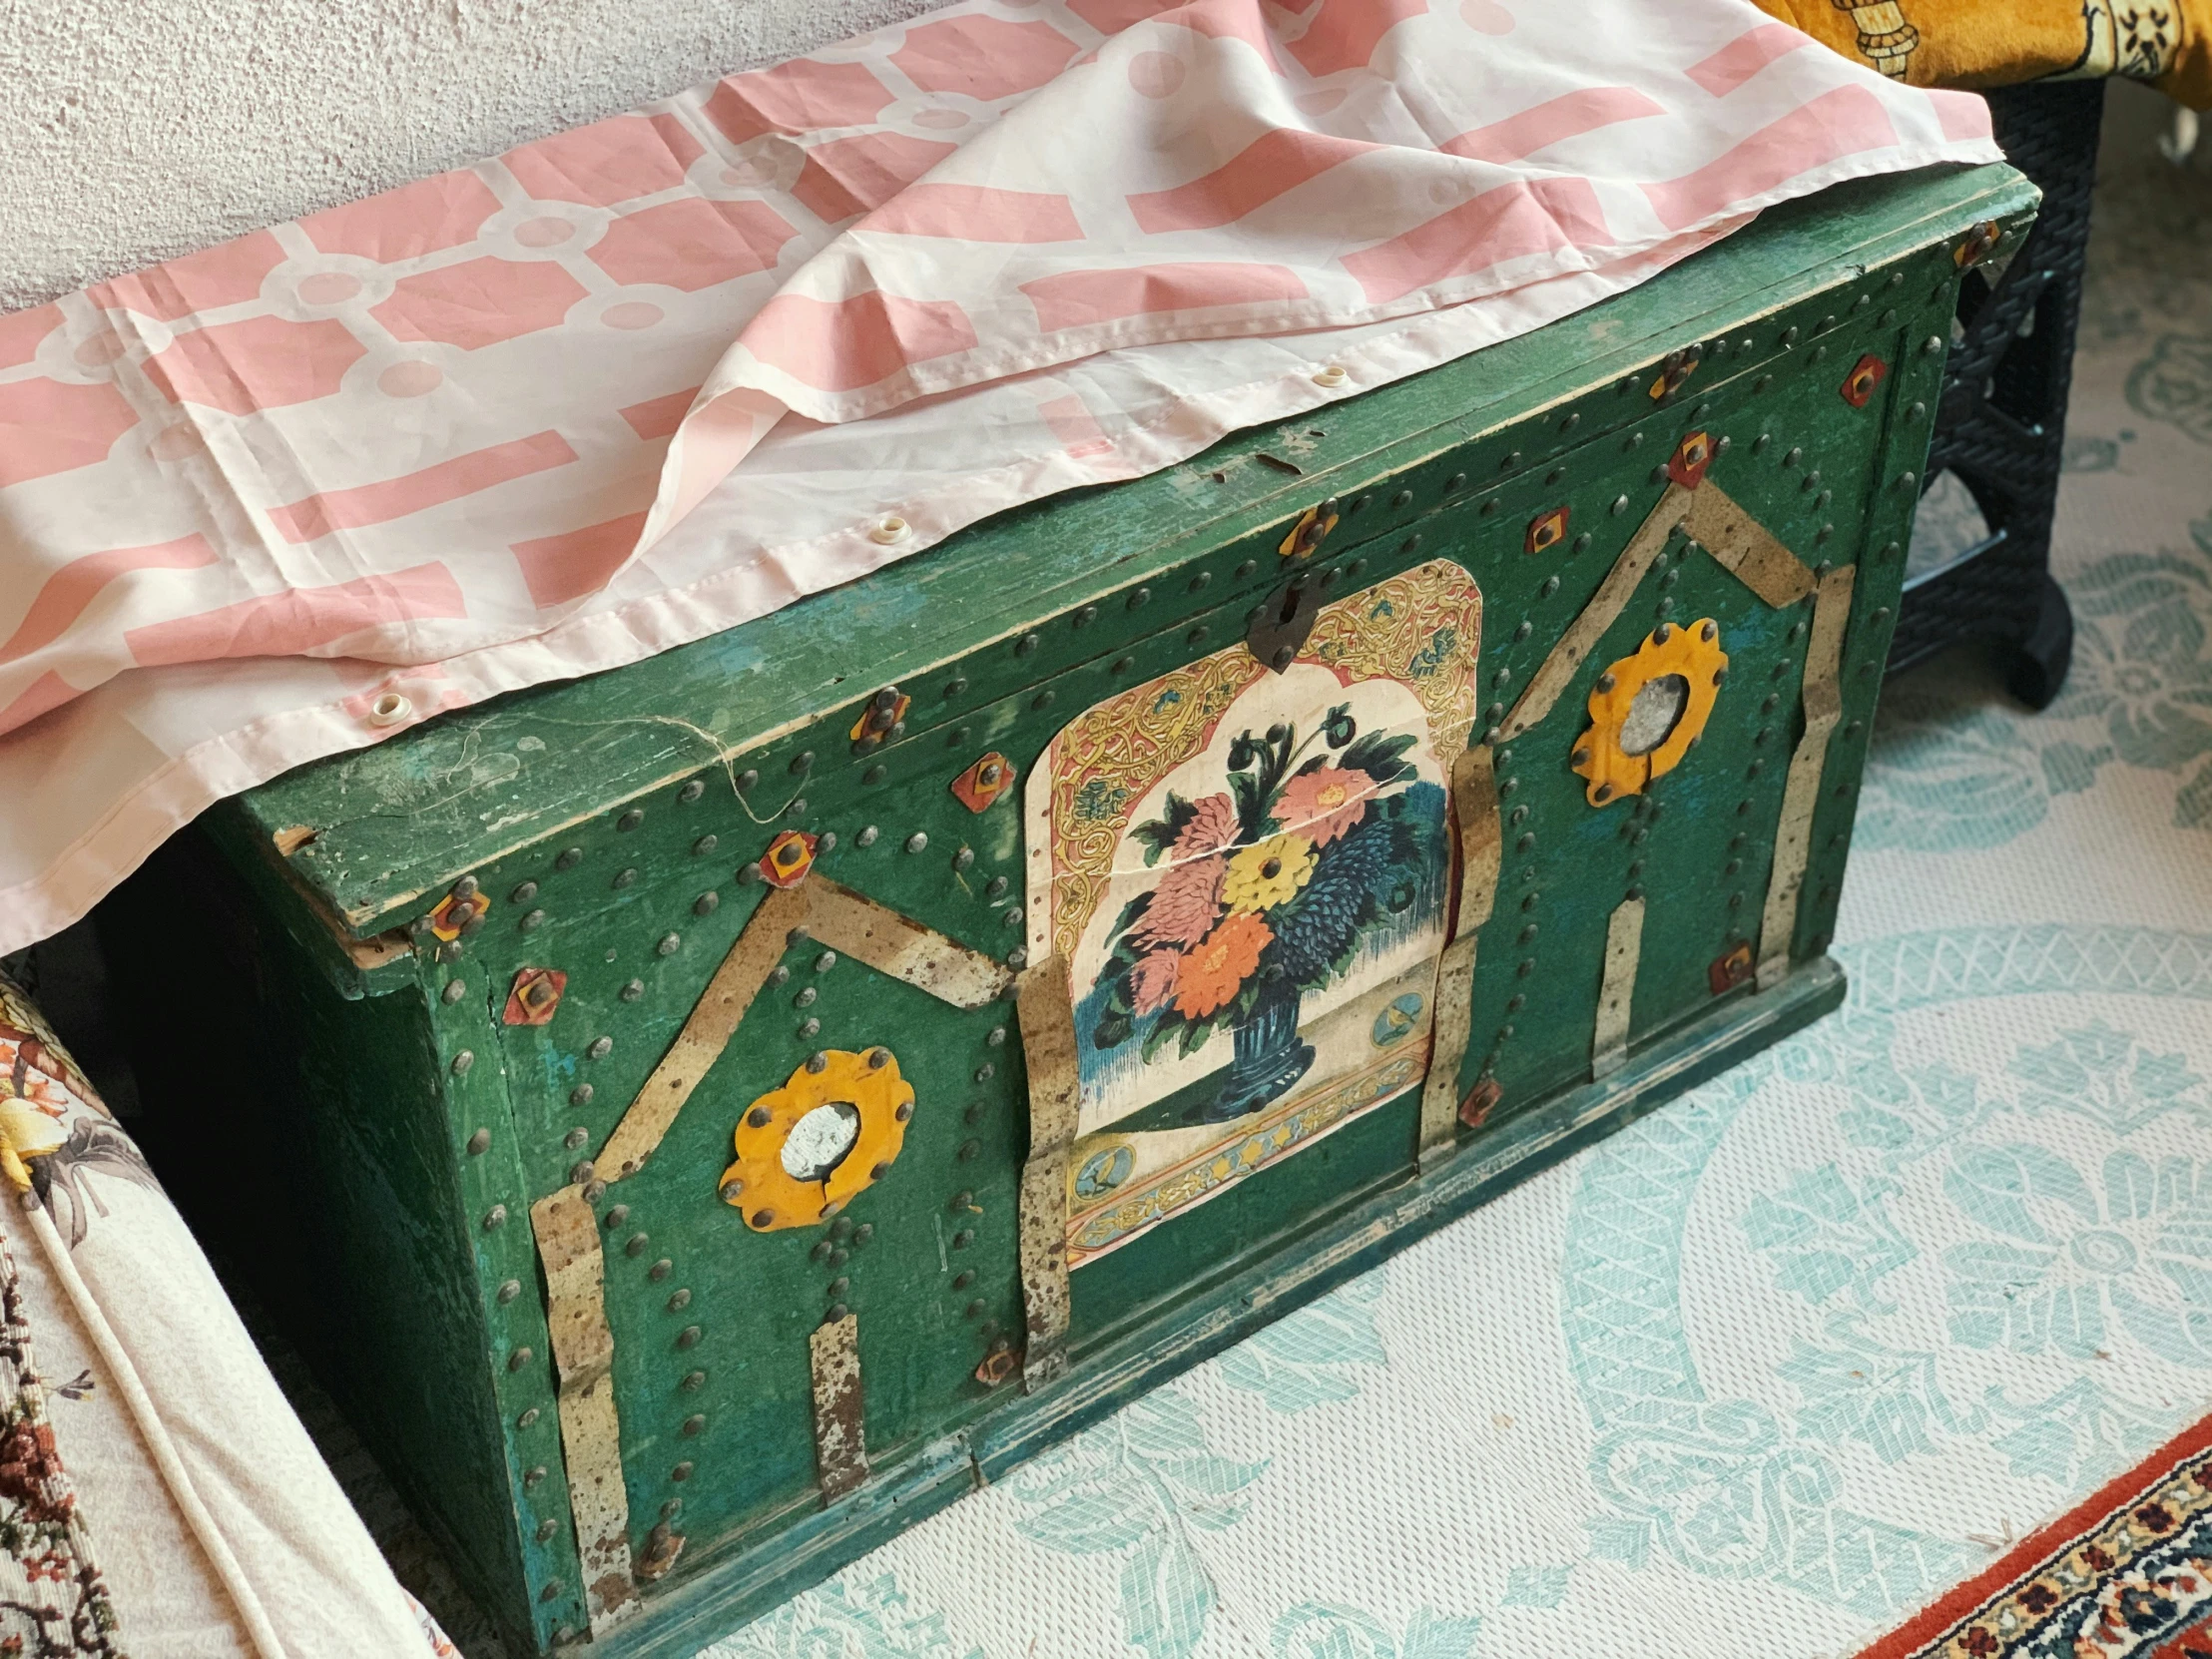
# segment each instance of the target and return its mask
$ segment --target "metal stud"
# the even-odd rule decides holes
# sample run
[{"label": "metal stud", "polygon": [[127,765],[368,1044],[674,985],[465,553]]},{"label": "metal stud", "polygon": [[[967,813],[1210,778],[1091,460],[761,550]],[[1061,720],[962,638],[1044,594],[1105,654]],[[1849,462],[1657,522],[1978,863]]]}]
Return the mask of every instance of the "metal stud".
[{"label": "metal stud", "polygon": [[611,1036],[603,1035],[594,1039],[585,1051],[588,1058],[596,1060],[604,1057],[610,1052],[613,1045]]},{"label": "metal stud", "polygon": [[571,1184],[581,1187],[590,1185],[595,1177],[595,1165],[590,1159],[584,1159],[571,1166],[567,1176]]},{"label": "metal stud", "polygon": [[518,903],[528,902],[538,892],[538,883],[533,880],[524,880],[510,891],[510,901]]},{"label": "metal stud", "polygon": [[483,1128],[479,1128],[471,1134],[466,1143],[466,1150],[471,1155],[481,1155],[488,1150],[491,1140],[490,1130]]},{"label": "metal stud", "polygon": [[692,1291],[688,1288],[680,1288],[670,1294],[665,1307],[671,1312],[680,1312],[688,1307],[692,1299]]},{"label": "metal stud", "polygon": [[675,1339],[675,1346],[680,1350],[688,1350],[696,1347],[703,1337],[702,1327],[694,1325],[685,1327]]},{"label": "metal stud", "polygon": [[455,1054],[450,1063],[450,1070],[455,1077],[464,1076],[471,1068],[474,1062],[474,1056],[472,1051],[464,1049]]},{"label": "metal stud", "polygon": [[566,871],[573,868],[581,861],[583,855],[581,847],[571,846],[563,849],[556,857],[554,863],[555,870]]},{"label": "metal stud", "polygon": [[707,1380],[705,1372],[695,1370],[684,1377],[678,1385],[686,1391],[696,1391],[704,1385]]},{"label": "metal stud", "polygon": [[625,832],[633,830],[641,825],[644,817],[642,810],[633,808],[619,816],[615,827],[617,830]]},{"label": "metal stud", "polygon": [[695,1466],[691,1460],[685,1460],[677,1463],[671,1470],[670,1477],[672,1481],[682,1482],[689,1479],[694,1471]]},{"label": "metal stud", "polygon": [[545,1480],[548,1470],[542,1465],[537,1465],[527,1470],[522,1478],[526,1489],[533,1489]]},{"label": "metal stud", "polygon": [[806,1062],[806,1069],[811,1073],[819,1074],[827,1069],[828,1061],[828,1053],[817,1051],[809,1056]]},{"label": "metal stud", "polygon": [[502,1306],[510,1304],[520,1295],[521,1287],[519,1281],[510,1279],[503,1282],[498,1288],[495,1294],[495,1301]]},{"label": "metal stud", "polygon": [[828,972],[835,966],[838,959],[836,953],[831,950],[825,950],[814,960],[813,969],[819,974]]},{"label": "metal stud", "polygon": [[656,953],[665,957],[673,954],[681,947],[681,936],[674,931],[666,934],[656,942]]},{"label": "metal stud", "polygon": [[694,915],[701,917],[709,916],[720,904],[720,894],[716,891],[711,889],[699,895],[692,905]]},{"label": "metal stud", "polygon": [[507,1368],[510,1373],[518,1373],[529,1365],[534,1357],[533,1352],[528,1346],[515,1348],[508,1357]]},{"label": "metal stud", "polygon": [[448,1004],[457,1003],[466,993],[466,984],[461,979],[455,978],[446,984],[441,993],[441,1000]]},{"label": "metal stud", "polygon": [[485,1215],[482,1222],[482,1229],[487,1232],[494,1231],[503,1226],[507,1219],[507,1210],[503,1204],[495,1204]]}]

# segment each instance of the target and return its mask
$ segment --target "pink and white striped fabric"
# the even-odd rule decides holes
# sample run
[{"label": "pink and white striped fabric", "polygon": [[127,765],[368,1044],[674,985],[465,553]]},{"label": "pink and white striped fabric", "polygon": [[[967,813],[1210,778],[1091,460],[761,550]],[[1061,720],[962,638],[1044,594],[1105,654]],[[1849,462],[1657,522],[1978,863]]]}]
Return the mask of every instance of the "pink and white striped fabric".
[{"label": "pink and white striped fabric", "polygon": [[1778,202],[1859,174],[1997,158],[1979,99],[1889,84],[1737,0],[1311,0],[1299,14],[1260,0],[971,0],[909,23],[0,318],[0,950],[66,925],[203,806],[286,769],[509,689],[615,666],[754,618],[926,547],[976,518],[1062,489],[1156,470],[1244,424],[1290,416],[1535,327],[1635,283]]}]

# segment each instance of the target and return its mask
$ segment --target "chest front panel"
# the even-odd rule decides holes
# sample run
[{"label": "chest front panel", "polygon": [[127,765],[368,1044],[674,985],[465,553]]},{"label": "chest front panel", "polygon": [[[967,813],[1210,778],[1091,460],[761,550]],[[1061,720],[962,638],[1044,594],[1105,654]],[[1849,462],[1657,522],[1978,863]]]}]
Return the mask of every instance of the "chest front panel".
[{"label": "chest front panel", "polygon": [[[1012,1398],[1035,1313],[1024,1281],[1023,1172],[1038,1154],[1016,976],[1058,963],[1073,1011],[1062,1241],[1074,1363],[1410,1174],[1441,1099],[1447,1140],[1476,1150],[1526,1112],[1753,986],[1763,952],[1786,964],[1826,947],[1860,748],[1902,565],[1897,552],[1939,360],[1918,347],[1945,280],[1931,265],[1918,299],[1883,276],[1708,341],[1689,379],[1655,398],[1658,364],[1493,433],[1439,430],[1425,452],[1262,531],[1210,547],[887,688],[854,678],[836,712],[684,774],[687,731],[671,723],[667,784],[479,871],[484,911],[430,969],[440,1050],[492,1065],[511,1112],[524,1205],[574,1190],[596,1220],[630,1552],[665,1561],[674,1535],[730,1547],[810,1513],[831,1489],[823,1332],[839,1331],[866,1469],[877,1471]],[[513,1436],[517,1466],[545,1468],[524,1524],[559,1520],[567,1455],[547,1413]],[[487,1258],[487,1315],[510,1346],[548,1353],[544,1299],[497,1297],[514,1262]],[[537,1361],[501,1380],[511,1424],[555,1385]],[[1789,781],[1809,731],[1831,771],[1810,800]],[[546,1622],[587,1616],[564,1577]],[[1869,397],[1846,395],[1863,359],[1884,365]],[[1768,920],[1781,847],[1790,902]]]}]

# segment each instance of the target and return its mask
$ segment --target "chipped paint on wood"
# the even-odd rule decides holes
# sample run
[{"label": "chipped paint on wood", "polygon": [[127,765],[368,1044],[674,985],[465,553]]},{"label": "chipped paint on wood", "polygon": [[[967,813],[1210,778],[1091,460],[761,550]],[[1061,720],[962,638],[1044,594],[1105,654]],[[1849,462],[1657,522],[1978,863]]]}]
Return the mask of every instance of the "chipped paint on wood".
[{"label": "chipped paint on wood", "polygon": [[1463,752],[1454,765],[1452,777],[1452,806],[1457,825],[1460,877],[1456,933],[1471,933],[1489,920],[1493,909],[1502,854],[1502,834],[1492,749],[1486,744],[1475,744]]},{"label": "chipped paint on wood", "polygon": [[686,1102],[724,1050],[749,1008],[788,948],[790,932],[804,923],[810,905],[804,889],[775,889],[765,897],[711,979],[665,1057],[649,1077],[596,1160],[606,1179],[619,1180],[635,1173],[658,1146]]},{"label": "chipped paint on wood", "polygon": [[628,1538],[629,1521],[612,1364],[615,1344],[605,1316],[603,1270],[595,1213],[572,1185],[535,1202],[530,1211],[547,1288],[547,1326],[557,1377],[558,1406],[574,1527],[592,1631],[596,1636],[639,1610]]},{"label": "chipped paint on wood", "polygon": [[1452,770],[1451,796],[1459,862],[1459,888],[1453,938],[1440,955],[1431,1000],[1433,1038],[1430,1062],[1421,1097],[1417,1152],[1423,1168],[1450,1154],[1456,1147],[1459,1072],[1471,1030],[1471,1000],[1478,930],[1492,915],[1502,854],[1502,836],[1492,749],[1478,743],[1462,752]]},{"label": "chipped paint on wood", "polygon": [[1030,1146],[1020,1181],[1019,1256],[1027,1333],[1023,1370],[1025,1390],[1032,1391],[1065,1371],[1070,1310],[1067,1259],[1069,1153],[1078,1123],[1079,1083],[1068,962],[1057,954],[1025,972],[1018,989],[1018,1015],[1028,1079]]},{"label": "chipped paint on wood", "polygon": [[1769,606],[1778,608],[1799,602],[1814,593],[1815,577],[1803,562],[1716,485],[1709,482],[1699,488],[1684,524],[1685,532]]},{"label": "chipped paint on wood", "polygon": [[979,1009],[1004,994],[1014,978],[1010,969],[859,893],[819,876],[810,885],[809,927],[824,944],[952,1005],[967,1010]]},{"label": "chipped paint on wood", "polygon": [[1417,1156],[1423,1170],[1451,1154],[1456,1148],[1458,1076],[1471,1030],[1471,1000],[1477,938],[1471,930],[1465,931],[1441,952],[1431,1004],[1433,1015],[1433,1038],[1430,1062],[1420,1102]]},{"label": "chipped paint on wood", "polygon": [[864,1435],[862,1383],[856,1337],[857,1317],[851,1314],[816,1327],[810,1338],[814,1422],[818,1478],[825,1506],[860,1486],[868,1474]]},{"label": "chipped paint on wood", "polygon": [[1856,566],[1846,565],[1831,570],[1820,579],[1804,675],[1803,697],[1806,725],[1790,764],[1760,939],[1758,984],[1762,991],[1780,982],[1787,973],[1829,740],[1842,714],[1839,681],[1843,637],[1854,589]]},{"label": "chipped paint on wood", "polygon": [[1632,537],[1586,607],[1553,646],[1506,717],[1499,739],[1511,740],[1546,718],[1581,666],[1623,610],[1673,533],[1690,511],[1695,493],[1671,482]]},{"label": "chipped paint on wood", "polygon": [[1625,1064],[1646,904],[1644,897],[1631,897],[1617,905],[1609,918],[1601,981],[1592,1039],[1592,1077],[1604,1078]]}]

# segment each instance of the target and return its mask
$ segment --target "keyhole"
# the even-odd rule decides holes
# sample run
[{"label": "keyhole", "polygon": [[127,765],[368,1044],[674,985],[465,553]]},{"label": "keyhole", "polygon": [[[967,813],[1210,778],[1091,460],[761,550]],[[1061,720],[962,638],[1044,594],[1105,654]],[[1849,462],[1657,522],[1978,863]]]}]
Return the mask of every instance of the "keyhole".
[{"label": "keyhole", "polygon": [[1295,622],[1303,595],[1303,585],[1294,583],[1285,590],[1281,611],[1278,621],[1279,626],[1288,626]]}]

